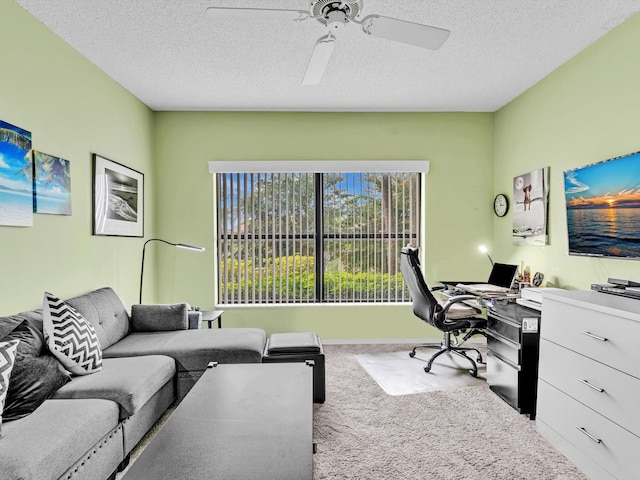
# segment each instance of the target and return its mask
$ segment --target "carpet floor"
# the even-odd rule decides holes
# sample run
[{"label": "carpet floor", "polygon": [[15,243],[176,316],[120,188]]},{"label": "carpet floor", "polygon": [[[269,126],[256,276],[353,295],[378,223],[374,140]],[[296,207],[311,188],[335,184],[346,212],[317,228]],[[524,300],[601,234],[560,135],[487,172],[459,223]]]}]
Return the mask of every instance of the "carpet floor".
[{"label": "carpet floor", "polygon": [[[324,404],[315,406],[314,437],[319,449],[314,457],[314,480],[360,479],[409,480],[442,480],[455,479],[480,480],[585,480],[584,475],[537,433],[534,422],[519,414],[491,391],[485,383],[406,395],[388,395],[361,366],[356,357],[360,355],[376,355],[409,351],[406,345],[325,345],[326,363],[327,399]],[[413,359],[416,369],[427,376],[419,360]],[[444,373],[448,369],[433,367],[432,374]]]},{"label": "carpet floor", "polygon": [[[429,350],[419,351],[418,356],[397,366],[399,377],[414,378],[414,367],[420,374],[420,387],[411,386],[411,382],[403,380],[403,393],[396,384],[393,395],[388,393],[367,371],[362,363],[376,363],[375,358],[381,356],[393,359],[408,354],[408,345],[377,345],[325,345],[326,377],[326,403],[314,405],[314,440],[317,444],[317,452],[314,456],[313,480],[461,480],[586,480],[585,476],[536,432],[535,423],[517,412],[499,398],[479,379],[468,382],[460,377],[459,372],[439,360],[428,375],[422,369],[430,354]],[[132,463],[153,436],[151,431],[133,452]],[[437,383],[437,388],[425,387],[424,377],[430,378],[427,384]],[[153,430],[157,430],[170,414],[166,414]],[[452,377],[445,381],[439,377]],[[381,376],[389,377],[388,371]]]}]

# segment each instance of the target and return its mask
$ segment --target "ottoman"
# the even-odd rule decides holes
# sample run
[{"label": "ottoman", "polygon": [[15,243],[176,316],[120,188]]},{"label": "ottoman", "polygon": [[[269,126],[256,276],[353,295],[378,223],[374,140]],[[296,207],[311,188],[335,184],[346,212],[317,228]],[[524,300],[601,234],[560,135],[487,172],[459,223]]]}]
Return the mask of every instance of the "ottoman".
[{"label": "ottoman", "polygon": [[313,379],[313,399],[314,403],[324,403],[325,399],[325,359],[321,341],[315,332],[301,332],[299,333],[280,333],[272,334],[267,341],[262,361],[263,363],[284,362],[303,362],[310,360],[314,362]]}]

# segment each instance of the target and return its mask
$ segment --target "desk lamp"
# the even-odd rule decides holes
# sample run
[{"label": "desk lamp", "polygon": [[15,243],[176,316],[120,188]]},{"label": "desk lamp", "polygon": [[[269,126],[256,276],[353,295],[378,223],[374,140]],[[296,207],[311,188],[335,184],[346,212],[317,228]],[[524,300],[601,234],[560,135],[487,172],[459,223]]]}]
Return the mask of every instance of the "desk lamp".
[{"label": "desk lamp", "polygon": [[168,242],[168,241],[156,238],[153,238],[148,240],[144,243],[142,255],[142,259],[140,279],[140,284],[139,303],[142,304],[142,293],[143,279],[144,267],[145,253],[146,247],[148,243],[154,241],[158,241],[179,248],[195,251],[202,252],[206,249],[203,247],[194,246],[185,244]]},{"label": "desk lamp", "polygon": [[494,262],[488,252],[488,250],[485,245],[480,245],[478,248],[480,252],[486,254],[489,259],[493,268],[494,265]]}]

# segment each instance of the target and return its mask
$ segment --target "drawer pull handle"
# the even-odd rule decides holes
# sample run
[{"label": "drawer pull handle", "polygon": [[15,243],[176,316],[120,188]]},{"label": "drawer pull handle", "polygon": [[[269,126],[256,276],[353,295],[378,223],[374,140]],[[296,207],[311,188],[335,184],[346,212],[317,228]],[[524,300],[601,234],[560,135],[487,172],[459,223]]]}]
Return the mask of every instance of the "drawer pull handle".
[{"label": "drawer pull handle", "polygon": [[588,432],[587,432],[585,428],[577,426],[576,425],[576,429],[577,429],[582,433],[595,442],[599,444],[603,443],[602,442],[602,440],[597,438]]},{"label": "drawer pull handle", "polygon": [[578,379],[581,383],[601,393],[604,393],[605,391],[605,390],[592,384],[586,380],[582,379]]},{"label": "drawer pull handle", "polygon": [[601,341],[605,342],[609,339],[602,337],[598,336],[587,331],[581,331],[582,334],[590,337]]}]

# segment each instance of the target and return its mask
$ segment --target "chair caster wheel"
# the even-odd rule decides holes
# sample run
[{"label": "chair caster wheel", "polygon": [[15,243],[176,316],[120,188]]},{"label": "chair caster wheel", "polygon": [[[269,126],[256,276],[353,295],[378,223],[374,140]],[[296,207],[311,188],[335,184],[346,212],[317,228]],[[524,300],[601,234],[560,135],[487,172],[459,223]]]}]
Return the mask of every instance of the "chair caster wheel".
[{"label": "chair caster wheel", "polygon": [[428,373],[430,372],[430,368],[429,366],[425,366],[424,369],[425,372]]},{"label": "chair caster wheel", "polygon": [[415,358],[416,352],[413,351],[409,353],[409,357],[413,358],[414,356]]},{"label": "chair caster wheel", "polygon": [[469,370],[470,373],[472,377],[477,377],[477,371],[475,370]]}]

